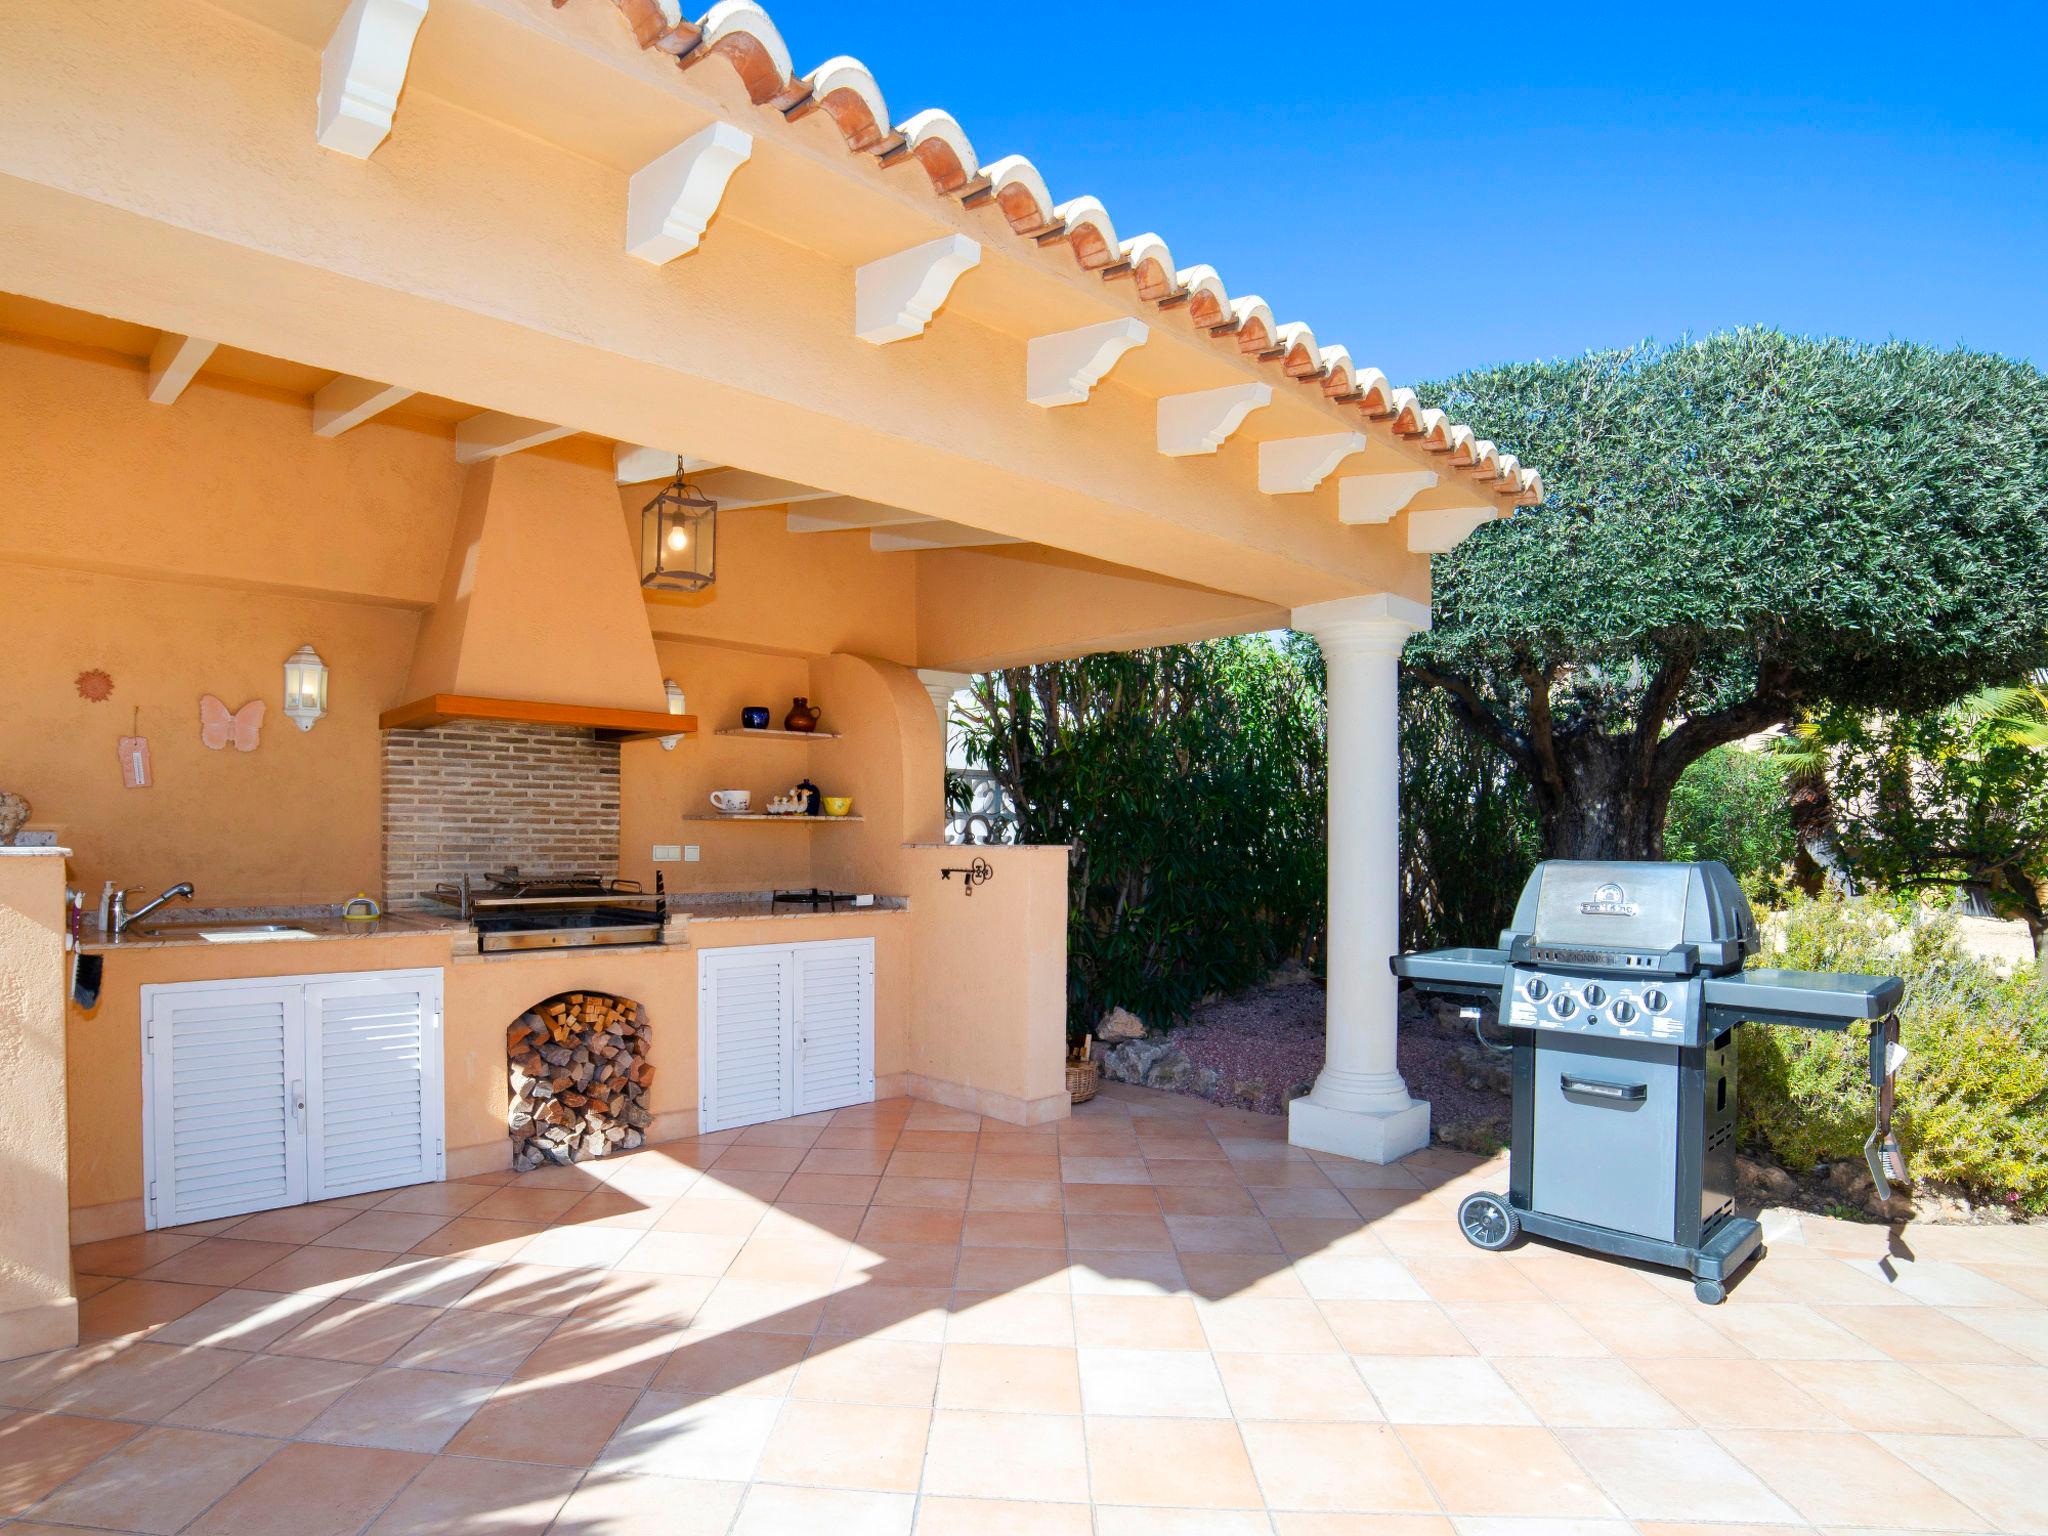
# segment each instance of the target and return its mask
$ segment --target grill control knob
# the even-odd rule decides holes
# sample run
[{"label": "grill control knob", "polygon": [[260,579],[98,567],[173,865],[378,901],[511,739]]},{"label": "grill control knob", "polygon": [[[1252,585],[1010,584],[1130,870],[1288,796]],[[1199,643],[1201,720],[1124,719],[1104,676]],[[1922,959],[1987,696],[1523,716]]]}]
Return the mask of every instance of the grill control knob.
[{"label": "grill control knob", "polygon": [[1550,1001],[1552,1010],[1560,1019],[1569,1018],[1576,1010],[1576,1002],[1569,994],[1560,993]]},{"label": "grill control knob", "polygon": [[1632,1021],[1638,1012],[1636,1006],[1625,997],[1615,1001],[1610,1010],[1610,1016],[1615,1023],[1625,1025]]},{"label": "grill control knob", "polygon": [[1540,1002],[1548,996],[1550,991],[1549,984],[1540,976],[1530,977],[1524,988],[1526,996],[1533,1001]]},{"label": "grill control knob", "polygon": [[1588,983],[1582,988],[1581,995],[1582,1000],[1588,1008],[1597,1008],[1606,1000],[1605,989],[1596,983]]},{"label": "grill control knob", "polygon": [[1660,989],[1652,988],[1643,993],[1643,1006],[1652,1013],[1661,1013],[1667,1008],[1669,1001],[1667,994]]}]

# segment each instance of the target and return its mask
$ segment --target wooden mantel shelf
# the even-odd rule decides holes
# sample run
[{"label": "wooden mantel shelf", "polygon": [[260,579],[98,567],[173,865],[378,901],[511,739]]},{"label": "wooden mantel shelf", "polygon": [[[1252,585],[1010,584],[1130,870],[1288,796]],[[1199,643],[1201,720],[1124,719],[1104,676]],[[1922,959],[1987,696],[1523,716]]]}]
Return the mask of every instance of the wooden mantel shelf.
[{"label": "wooden mantel shelf", "polygon": [[379,715],[382,729],[423,729],[458,721],[496,721],[592,728],[600,740],[623,742],[695,734],[697,723],[695,715],[438,693],[388,710]]}]

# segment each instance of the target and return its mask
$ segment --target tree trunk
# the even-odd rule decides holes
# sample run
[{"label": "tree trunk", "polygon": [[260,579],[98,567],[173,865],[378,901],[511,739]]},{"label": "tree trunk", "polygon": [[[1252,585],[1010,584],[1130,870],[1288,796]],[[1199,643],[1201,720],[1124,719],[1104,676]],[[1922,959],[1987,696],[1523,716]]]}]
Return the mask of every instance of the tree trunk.
[{"label": "tree trunk", "polygon": [[1656,861],[1664,858],[1664,826],[1670,800],[1670,788],[1638,782],[1628,739],[1589,732],[1557,739],[1554,750],[1558,784],[1536,786],[1536,801],[1542,827],[1545,858]]},{"label": "tree trunk", "polygon": [[[1840,851],[1833,797],[1824,770],[1792,774],[1787,783],[1787,812],[1797,838],[1801,883],[1809,895],[1818,895],[1822,886],[1853,896],[1855,888],[1852,874]],[[1814,878],[1805,878],[1810,867]]]}]

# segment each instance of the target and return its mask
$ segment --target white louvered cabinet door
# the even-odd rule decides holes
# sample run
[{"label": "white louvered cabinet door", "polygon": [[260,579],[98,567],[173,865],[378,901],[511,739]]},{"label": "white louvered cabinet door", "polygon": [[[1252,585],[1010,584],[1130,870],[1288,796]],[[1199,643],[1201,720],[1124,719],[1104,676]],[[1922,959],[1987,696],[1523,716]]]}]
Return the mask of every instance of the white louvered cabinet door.
[{"label": "white louvered cabinet door", "polygon": [[307,1128],[309,1199],[318,1200],[441,1179],[444,1168],[440,973],[428,972],[377,973],[308,982],[304,989],[308,1113]]},{"label": "white louvered cabinet door", "polygon": [[786,947],[739,947],[700,952],[699,1034],[700,1131],[728,1129],[789,1116],[794,1096],[792,1035],[794,963]]},{"label": "white louvered cabinet door", "polygon": [[852,941],[805,944],[794,947],[795,980],[796,1088],[794,1114],[805,1114],[873,1101],[874,1092],[873,1039],[874,1004],[873,991],[874,955],[872,938]]},{"label": "white louvered cabinet door", "polygon": [[171,1226],[300,1203],[307,1199],[307,1165],[303,1124],[304,1048],[301,987],[290,983],[144,987],[146,1222],[151,1227]]}]

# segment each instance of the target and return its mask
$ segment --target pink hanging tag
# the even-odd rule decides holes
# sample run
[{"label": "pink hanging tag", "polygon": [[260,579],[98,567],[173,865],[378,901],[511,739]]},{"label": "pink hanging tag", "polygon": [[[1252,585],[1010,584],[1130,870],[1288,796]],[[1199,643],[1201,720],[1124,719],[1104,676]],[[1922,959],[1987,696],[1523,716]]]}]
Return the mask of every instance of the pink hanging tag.
[{"label": "pink hanging tag", "polygon": [[153,781],[149,744],[146,738],[139,736],[119,737],[118,750],[124,786],[131,789],[149,787]]}]

